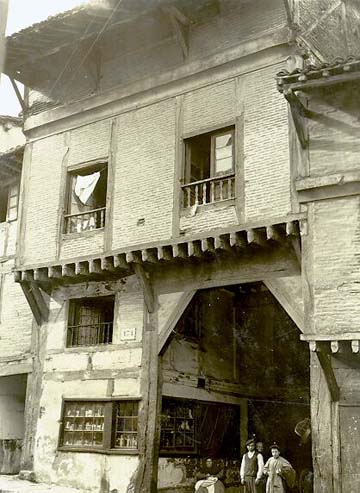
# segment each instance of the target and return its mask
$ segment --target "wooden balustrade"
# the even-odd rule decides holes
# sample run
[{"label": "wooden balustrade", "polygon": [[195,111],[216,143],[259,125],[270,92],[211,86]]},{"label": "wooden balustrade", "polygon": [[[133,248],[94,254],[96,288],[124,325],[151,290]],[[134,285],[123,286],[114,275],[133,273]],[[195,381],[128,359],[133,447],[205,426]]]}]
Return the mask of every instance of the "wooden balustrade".
[{"label": "wooden balustrade", "polygon": [[80,232],[103,228],[105,226],[105,222],[106,208],[104,207],[85,212],[74,214],[70,214],[64,215],[65,223],[65,233],[71,233]]},{"label": "wooden balustrade", "polygon": [[235,177],[234,173],[229,175],[225,175],[218,177],[211,178],[182,185],[182,204],[185,209],[196,205],[203,205],[222,201],[235,198]]}]

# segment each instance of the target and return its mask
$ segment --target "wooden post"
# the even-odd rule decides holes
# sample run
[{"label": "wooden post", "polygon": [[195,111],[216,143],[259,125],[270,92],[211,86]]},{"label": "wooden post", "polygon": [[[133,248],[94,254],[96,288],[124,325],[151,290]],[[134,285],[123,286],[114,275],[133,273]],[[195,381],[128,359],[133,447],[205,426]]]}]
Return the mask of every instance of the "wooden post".
[{"label": "wooden post", "polygon": [[143,291],[144,297],[144,322],[141,389],[142,401],[139,416],[139,432],[140,430],[139,445],[139,465],[135,488],[136,493],[157,493],[157,478],[160,432],[161,390],[161,383],[158,352],[158,303],[153,291],[152,285],[145,272],[139,264],[134,264],[134,268]]},{"label": "wooden post", "polygon": [[8,0],[0,0],[0,76],[3,69],[5,58],[5,34],[7,21],[8,9]]}]

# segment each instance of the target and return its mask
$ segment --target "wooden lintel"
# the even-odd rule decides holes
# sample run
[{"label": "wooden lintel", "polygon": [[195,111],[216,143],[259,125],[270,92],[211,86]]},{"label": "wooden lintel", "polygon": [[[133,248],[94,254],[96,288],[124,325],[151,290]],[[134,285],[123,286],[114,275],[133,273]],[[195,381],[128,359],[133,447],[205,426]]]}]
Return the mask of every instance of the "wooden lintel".
[{"label": "wooden lintel", "polygon": [[292,116],[296,132],[298,136],[301,145],[303,149],[307,148],[308,144],[308,136],[306,131],[304,118],[307,118],[308,112],[299,99],[292,90],[284,90],[284,95],[290,106]]},{"label": "wooden lintel", "polygon": [[336,379],[332,366],[331,361],[331,356],[327,348],[322,344],[318,342],[316,353],[325,377],[332,400],[333,402],[339,402],[340,392]]},{"label": "wooden lintel", "polygon": [[145,270],[141,264],[137,263],[133,263],[134,271],[143,289],[144,298],[147,309],[149,313],[153,313],[155,308],[155,299],[153,289],[151,283]]},{"label": "wooden lintel", "polygon": [[44,299],[40,289],[34,282],[28,282],[22,281],[20,284],[24,293],[30,308],[36,321],[39,326],[48,321],[49,315],[49,310],[47,305]]}]

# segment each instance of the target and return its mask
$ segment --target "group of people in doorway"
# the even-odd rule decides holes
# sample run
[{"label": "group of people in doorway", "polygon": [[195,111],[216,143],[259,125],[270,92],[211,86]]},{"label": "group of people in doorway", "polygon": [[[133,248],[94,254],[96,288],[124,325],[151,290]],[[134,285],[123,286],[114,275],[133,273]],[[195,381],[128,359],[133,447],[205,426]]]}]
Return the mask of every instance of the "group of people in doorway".
[{"label": "group of people in doorway", "polygon": [[[280,455],[280,447],[274,442],[270,448],[271,457],[264,463],[262,442],[256,442],[254,438],[250,438],[246,443],[247,452],[243,455],[240,470],[240,477],[244,493],[285,493],[294,486],[296,473],[289,462]],[[195,493],[224,493],[225,489],[222,480],[225,472],[215,465],[212,459],[208,458],[205,463],[205,468],[198,473],[195,489]]]}]

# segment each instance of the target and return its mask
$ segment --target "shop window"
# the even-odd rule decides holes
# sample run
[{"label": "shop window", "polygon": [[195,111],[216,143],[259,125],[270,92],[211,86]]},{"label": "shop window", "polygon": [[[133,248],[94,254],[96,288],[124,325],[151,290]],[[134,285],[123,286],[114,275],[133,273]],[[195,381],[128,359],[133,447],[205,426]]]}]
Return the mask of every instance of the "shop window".
[{"label": "shop window", "polygon": [[137,452],[138,448],[138,400],[108,401],[71,401],[65,400],[63,408],[63,414],[59,445],[61,449],[81,450],[90,451],[102,450],[107,451],[112,450],[126,453]]},{"label": "shop window", "polygon": [[233,198],[235,197],[235,147],[234,143],[235,131],[234,127],[228,127],[221,130],[203,134],[190,138],[184,140],[185,148],[185,165],[184,184],[182,187],[182,203],[184,208],[200,205],[217,202]]},{"label": "shop window", "polygon": [[106,297],[86,298],[78,299],[74,300],[70,300],[69,307],[69,314],[67,334],[67,347],[91,346],[96,345],[111,344],[113,337],[114,301],[114,296],[104,296]]},{"label": "shop window", "polygon": [[66,211],[64,225],[64,233],[70,233],[88,231],[105,227],[107,186],[107,163],[102,163],[95,166],[82,168],[73,171],[68,174],[68,185]]},{"label": "shop window", "polygon": [[234,405],[208,403],[183,399],[168,398],[164,397],[162,401],[160,451],[163,456],[172,455],[194,455],[202,457],[210,456],[216,458],[238,458],[240,453],[240,414],[239,407]]}]

